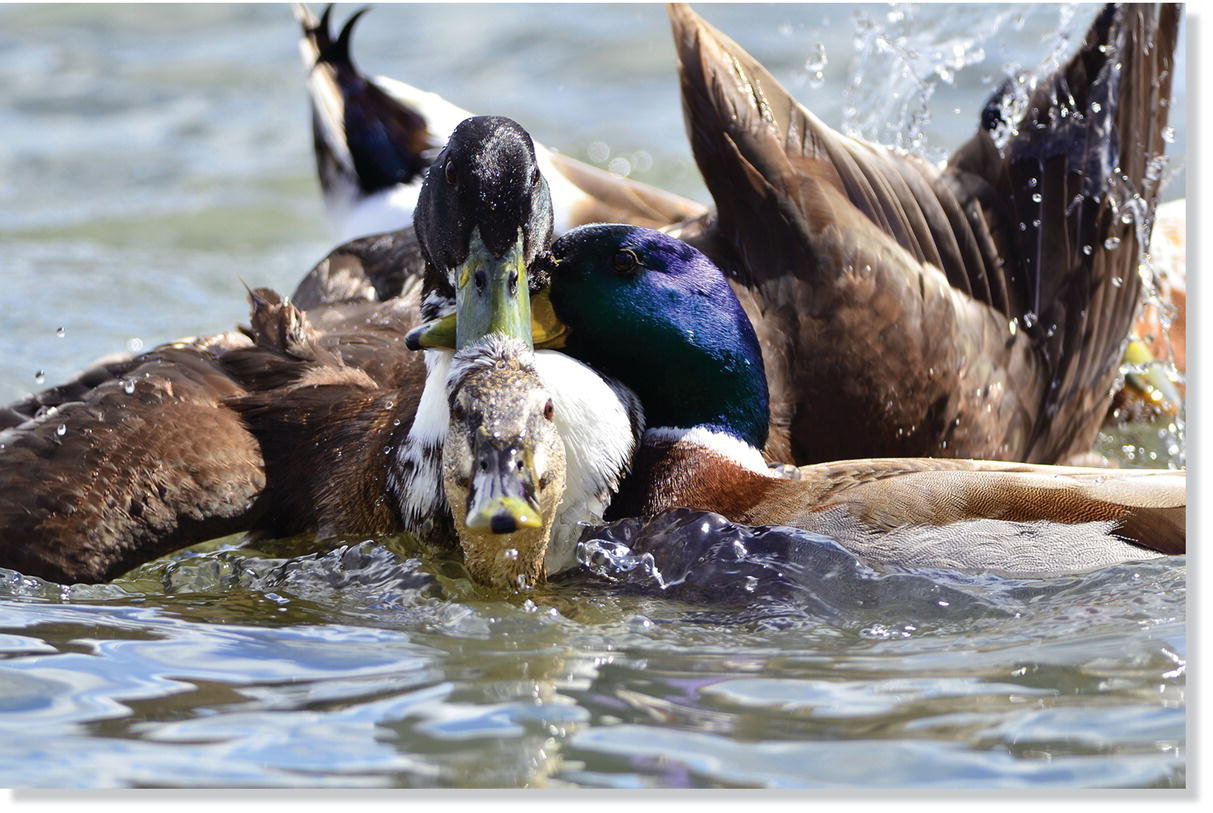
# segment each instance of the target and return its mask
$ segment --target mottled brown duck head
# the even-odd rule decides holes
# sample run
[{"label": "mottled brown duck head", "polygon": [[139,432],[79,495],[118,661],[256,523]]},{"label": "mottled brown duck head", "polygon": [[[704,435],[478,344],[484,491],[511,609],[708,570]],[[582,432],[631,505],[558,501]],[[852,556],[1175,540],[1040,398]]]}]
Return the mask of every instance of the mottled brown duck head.
[{"label": "mottled brown duck head", "polygon": [[517,339],[493,332],[458,351],[454,358],[447,384],[450,423],[443,451],[443,481],[468,572],[478,582],[502,588],[525,589],[546,577],[543,563],[555,514],[565,491],[565,453],[563,441],[553,421],[554,405],[535,370],[530,346]]}]

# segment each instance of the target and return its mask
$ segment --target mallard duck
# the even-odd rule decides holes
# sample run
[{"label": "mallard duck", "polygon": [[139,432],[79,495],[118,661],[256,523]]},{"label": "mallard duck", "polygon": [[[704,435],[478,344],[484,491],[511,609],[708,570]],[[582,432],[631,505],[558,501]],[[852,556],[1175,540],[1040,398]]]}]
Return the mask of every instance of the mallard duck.
[{"label": "mallard duck", "polygon": [[[804,463],[877,455],[974,457],[1056,463],[1087,453],[1107,413],[1125,339],[1140,297],[1138,224],[1151,220],[1159,182],[1150,160],[1162,154],[1179,7],[1107,6],[1098,13],[1078,53],[1058,70],[1020,85],[1011,79],[985,104],[977,132],[941,169],[903,153],[839,135],[798,104],[751,55],[680,4],[670,8],[687,129],[697,163],[717,204],[715,210],[666,229],[704,251],[725,272],[760,339],[771,392],[771,425],[765,452],[768,460]],[[356,288],[368,297],[391,297],[417,253],[406,230],[344,246],[320,264],[295,294],[305,302],[328,301]],[[816,407],[823,402],[837,407],[822,419]]]},{"label": "mallard duck", "polygon": [[[565,351],[631,388],[641,401],[650,427],[607,517],[649,517],[678,506],[710,511],[744,524],[792,526],[831,537],[870,563],[975,570],[1019,577],[1055,575],[1186,551],[1186,475],[1171,471],[1119,471],[978,460],[906,458],[860,459],[805,466],[783,473],[770,470],[761,452],[768,434],[768,396],[763,357],[755,330],[724,276],[703,253],[668,235],[619,224],[577,228],[553,243],[550,300],[561,327],[558,343]],[[817,409],[824,421],[836,407],[826,403]]]},{"label": "mallard duck", "polygon": [[[422,314],[458,313],[460,348],[492,332],[527,338],[531,336],[527,267],[550,246],[552,219],[549,196],[527,133],[508,119],[476,117],[458,127],[428,175],[419,200],[417,235],[428,266],[426,276],[386,303],[354,301],[305,310],[267,290],[253,291],[251,325],[244,333],[186,340],[91,370],[76,380],[6,409],[11,426],[0,435],[0,565],[58,581],[104,581],[165,552],[211,538],[246,530],[264,536],[303,533],[376,535],[407,531],[441,543],[454,543],[456,532],[443,490],[442,455],[449,423],[446,388],[452,360],[449,352],[408,353],[402,339]],[[542,352],[529,361],[556,402],[551,421],[564,440],[564,494],[555,516],[543,515],[567,558],[580,521],[601,517],[635,446],[642,420],[634,397],[560,352]]]},{"label": "mallard duck", "polygon": [[[295,13],[303,32],[299,47],[307,73],[313,116],[313,136],[318,172],[330,224],[339,241],[401,229],[411,224],[424,172],[457,125],[474,114],[436,95],[388,77],[366,77],[354,65],[350,52],[352,31],[365,9],[350,16],[334,40],[330,32],[331,4],[318,20],[306,6],[295,3]],[[693,201],[598,169],[535,143],[536,161],[551,190],[555,233],[560,234],[576,225],[604,220],[650,226],[664,225],[701,215],[706,207]]]}]

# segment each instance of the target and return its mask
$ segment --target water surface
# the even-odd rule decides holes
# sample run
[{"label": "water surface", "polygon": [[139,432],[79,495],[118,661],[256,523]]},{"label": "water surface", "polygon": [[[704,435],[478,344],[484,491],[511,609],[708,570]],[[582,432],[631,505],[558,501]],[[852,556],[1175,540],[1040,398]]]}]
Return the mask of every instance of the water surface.
[{"label": "water surface", "polygon": [[[57,787],[202,786],[981,787],[1172,786],[1185,784],[1185,561],[1180,559],[1039,582],[869,570],[821,540],[804,539],[822,567],[799,573],[717,549],[694,572],[722,577],[663,588],[625,552],[591,542],[588,572],[511,601],[479,592],[453,567],[406,540],[299,540],[244,547],[229,539],[146,566],[112,585],[68,588],[0,571],[0,785]],[[287,290],[331,247],[314,178],[307,104],[289,10],[283,6],[0,6],[0,400],[65,379],[98,355],[229,328],[246,314],[240,280]],[[437,91],[470,109],[516,117],[542,141],[573,155],[706,201],[684,137],[667,24],[660,6],[395,6],[374,9],[354,41],[359,65]],[[704,6],[702,13],[758,57],[827,123],[940,158],[970,135],[979,107],[1005,74],[1067,53],[1081,37],[1092,7],[800,6]],[[1183,195],[1185,73],[1176,75],[1171,198]],[[1105,447],[1138,446],[1129,435],[1108,434]],[[664,584],[673,578],[670,563],[656,562]]]}]

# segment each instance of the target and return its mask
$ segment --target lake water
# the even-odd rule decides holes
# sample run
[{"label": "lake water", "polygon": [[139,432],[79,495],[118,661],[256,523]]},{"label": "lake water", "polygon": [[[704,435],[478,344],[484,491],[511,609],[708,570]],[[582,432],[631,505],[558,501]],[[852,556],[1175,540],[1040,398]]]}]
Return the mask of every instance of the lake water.
[{"label": "lake water", "polygon": [[[1015,581],[940,573],[870,571],[826,543],[809,540],[822,569],[785,572],[743,597],[655,589],[594,541],[587,559],[615,580],[585,575],[546,587],[525,601],[495,600],[408,540],[283,541],[247,548],[227,539],[146,566],[111,585],[67,588],[0,570],[0,785],[78,788],[216,786],[962,787],[1183,786],[1186,782],[1186,571],[1184,558],[1055,580]],[[240,280],[288,291],[331,246],[314,177],[309,117],[293,19],[287,6],[3,6],[0,16],[0,401],[65,379],[98,355],[229,328],[247,312]],[[436,91],[471,110],[513,116],[542,141],[583,159],[707,201],[685,141],[665,12],[660,6],[392,6],[372,10],[354,40],[360,66]],[[757,56],[824,121],[940,158],[969,135],[982,102],[1004,74],[1071,50],[1094,12],[1092,7],[706,6],[700,12]],[[1172,198],[1183,196],[1186,86],[1182,43],[1175,86]],[[738,563],[716,548],[704,560],[726,570]],[[1139,441],[1109,433],[1106,450]]]}]

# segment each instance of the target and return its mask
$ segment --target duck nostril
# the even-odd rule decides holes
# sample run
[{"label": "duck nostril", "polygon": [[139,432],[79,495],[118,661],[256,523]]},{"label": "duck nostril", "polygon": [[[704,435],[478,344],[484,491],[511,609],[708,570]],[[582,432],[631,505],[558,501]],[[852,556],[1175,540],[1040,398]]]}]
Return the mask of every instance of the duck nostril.
[{"label": "duck nostril", "polygon": [[516,519],[508,514],[497,514],[492,517],[490,521],[490,529],[493,534],[506,534],[515,532],[518,527]]}]

